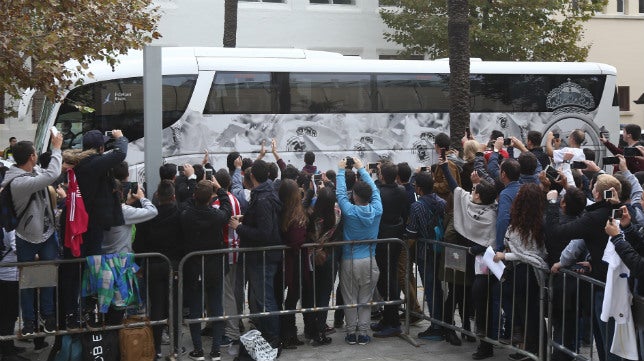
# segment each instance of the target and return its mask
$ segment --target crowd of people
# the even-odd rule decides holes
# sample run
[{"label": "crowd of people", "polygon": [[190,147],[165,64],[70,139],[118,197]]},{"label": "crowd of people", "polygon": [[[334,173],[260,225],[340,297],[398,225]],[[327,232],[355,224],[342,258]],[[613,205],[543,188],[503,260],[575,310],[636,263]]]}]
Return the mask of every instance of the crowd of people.
[{"label": "crowd of people", "polygon": [[[481,338],[473,359],[493,357],[493,340],[518,345],[535,356],[546,351],[540,348],[540,290],[547,286],[547,272],[555,274],[551,295],[556,305],[551,320],[555,340],[572,351],[578,348],[577,322],[586,321],[582,331],[591,328],[600,360],[632,359],[632,349],[612,347],[616,318],[601,317],[603,300],[610,297],[598,286],[589,295],[595,308],[566,301],[571,293],[560,270],[567,267],[606,283],[610,269],[604,260],[606,248],[618,254],[636,281],[644,274],[644,216],[641,185],[644,173],[644,147],[638,143],[641,128],[630,124],[623,129],[626,148],[618,148],[602,136],[602,141],[617,157],[614,173],[598,168],[592,149],[583,149],[585,133],[575,129],[565,139],[549,131],[543,148],[541,133],[530,130],[525,141],[494,130],[487,145],[465,135],[462,140],[462,152],[450,149],[450,136],[442,133],[435,135],[436,164],[414,169],[408,164],[384,160],[368,165],[355,156],[339,158],[337,168],[322,172],[315,166],[315,153],[306,152],[302,169],[283,162],[274,140],[270,146],[274,162],[265,161],[267,150],[263,147],[254,161],[234,151],[227,155],[225,168],[215,169],[206,153],[202,164],[163,164],[159,170],[161,181],[148,199],[141,184],[129,181],[127,156],[128,140],[119,129],[112,130],[110,139],[96,129],[83,134],[82,148],[63,151],[64,135],[52,133],[50,151],[38,157],[32,142],[20,141],[10,147],[15,166],[3,169],[2,186],[10,189],[18,220],[16,230],[3,230],[3,263],[155,252],[165,255],[171,264],[155,259],[140,263],[140,274],[147,278],[147,305],[152,321],[168,318],[169,273],[187,253],[225,249],[229,252],[195,256],[184,264],[183,299],[191,318],[243,314],[246,298],[251,313],[276,312],[251,321],[271,346],[281,350],[301,346],[294,313],[278,315],[276,311],[329,306],[337,277],[336,304],[363,305],[373,300],[398,301],[404,292],[405,305],[412,313],[411,324],[421,321],[423,310],[416,293],[415,264],[421,279],[428,315],[447,324],[456,324],[455,311],[459,316],[462,338],[451,328],[433,323],[417,337],[435,341],[444,340],[456,346]],[[20,336],[123,322],[124,310],[81,290],[79,266],[61,265],[58,299],[52,287],[19,290],[16,268],[0,268],[0,288],[5,296],[0,307],[0,335],[13,335],[17,316],[21,312]],[[304,312],[304,337],[315,347],[332,343],[328,334],[344,326],[346,343],[365,345],[375,338],[399,336],[402,332],[399,304],[387,304],[378,312],[381,318],[372,324],[373,310],[366,306],[335,311],[333,326],[327,325],[327,311]],[[219,360],[222,346],[238,343],[246,325],[234,318],[209,323],[204,330],[198,322],[188,325],[193,348],[188,355],[192,360],[205,360],[202,336],[212,336],[211,360]],[[427,240],[437,240],[465,247],[464,272],[445,265],[444,248]],[[506,268],[500,279],[491,274],[482,258],[489,248],[494,252],[494,262],[505,262]],[[20,349],[11,341],[1,341],[2,360],[18,360]],[[162,356],[163,326],[153,326],[154,344],[159,360]],[[397,237],[407,243],[349,242],[334,248],[333,242],[373,240]],[[267,247],[287,245],[287,251],[270,248],[263,251],[238,252],[239,248]],[[572,356],[556,350],[551,357],[556,360],[572,360]],[[522,352],[510,356],[514,361],[527,358]],[[176,355],[184,352],[175,338]],[[174,302],[178,301],[175,275]],[[105,152],[108,139],[112,149]]]}]

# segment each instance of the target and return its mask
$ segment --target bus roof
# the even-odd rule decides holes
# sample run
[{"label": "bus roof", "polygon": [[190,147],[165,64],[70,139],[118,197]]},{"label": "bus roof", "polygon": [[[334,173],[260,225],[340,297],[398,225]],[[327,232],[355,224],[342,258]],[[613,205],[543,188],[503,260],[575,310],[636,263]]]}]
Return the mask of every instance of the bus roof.
[{"label": "bus roof", "polygon": [[[356,57],[343,56],[337,53],[297,49],[245,48],[183,47],[165,47],[163,51],[162,74],[195,74],[199,71],[245,71],[290,72],[393,73],[449,73],[449,61],[400,60],[367,60]],[[616,75],[616,67],[600,63],[580,62],[503,62],[471,61],[470,72],[476,74],[602,74]],[[118,57],[119,61],[114,70],[105,62],[93,62],[88,70],[93,73],[93,78],[85,77],[85,82],[101,81],[118,78],[140,77],[143,73],[143,52],[132,50],[128,54]],[[78,63],[72,60],[65,65],[75,68]]]}]

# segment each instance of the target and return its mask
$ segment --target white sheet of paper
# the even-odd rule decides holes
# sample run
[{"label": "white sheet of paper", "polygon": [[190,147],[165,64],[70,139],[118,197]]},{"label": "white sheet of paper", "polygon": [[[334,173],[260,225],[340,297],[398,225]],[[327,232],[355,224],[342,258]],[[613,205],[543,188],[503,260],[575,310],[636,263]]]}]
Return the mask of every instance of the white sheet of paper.
[{"label": "white sheet of paper", "polygon": [[490,245],[486,250],[483,256],[483,263],[488,267],[489,271],[493,273],[500,281],[505,268],[504,263],[500,261],[495,263],[493,259],[496,253]]}]

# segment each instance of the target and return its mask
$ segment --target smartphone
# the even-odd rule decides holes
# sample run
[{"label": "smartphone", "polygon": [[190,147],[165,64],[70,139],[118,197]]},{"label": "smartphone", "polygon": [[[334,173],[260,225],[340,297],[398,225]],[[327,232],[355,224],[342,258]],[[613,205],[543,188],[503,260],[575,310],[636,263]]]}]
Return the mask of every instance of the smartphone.
[{"label": "smartphone", "polygon": [[205,174],[206,180],[211,180],[213,174],[213,170],[209,168],[206,168],[205,170]]},{"label": "smartphone", "polygon": [[602,158],[603,165],[619,164],[620,161],[618,157],[606,157]]},{"label": "smartphone", "polygon": [[130,191],[132,195],[134,195],[138,193],[138,183],[136,182],[130,182]]},{"label": "smartphone", "polygon": [[446,150],[445,148],[441,148],[441,154],[440,156],[443,161],[447,160],[446,159]]},{"label": "smartphone", "polygon": [[503,145],[506,146],[510,146],[511,144],[511,138],[504,138],[504,140]]},{"label": "smartphone", "polygon": [[590,272],[590,268],[586,266],[578,264],[576,264],[571,266],[570,265],[570,270],[579,273],[588,273]]},{"label": "smartphone", "polygon": [[370,171],[374,171],[374,173],[377,169],[378,165],[378,163],[368,163],[368,170]]},{"label": "smartphone", "polygon": [[471,134],[470,128],[468,127],[467,126],[465,130],[466,132],[466,136],[469,140],[472,137]]},{"label": "smartphone", "polygon": [[354,164],[354,161],[352,157],[351,156],[347,156],[346,158],[345,156],[346,162],[346,168],[349,169],[353,168]]},{"label": "smartphone", "polygon": [[313,180],[315,184],[320,184],[322,181],[322,174],[314,174],[313,176]]},{"label": "smartphone", "polygon": [[420,172],[426,172],[428,171],[428,167],[426,166],[422,166],[424,167],[420,167]]},{"label": "smartphone", "polygon": [[638,148],[632,147],[627,147],[625,148],[624,149],[624,156],[627,157],[633,157],[640,156],[642,155]]},{"label": "smartphone", "polygon": [[616,220],[621,220],[621,219],[623,215],[623,210],[621,209],[612,209],[612,213],[611,217]]},{"label": "smartphone", "polygon": [[183,174],[184,170],[184,166],[180,165],[178,167],[178,172],[181,174]]},{"label": "smartphone", "polygon": [[553,133],[553,136],[555,139],[559,139],[560,137],[560,133]]},{"label": "smartphone", "polygon": [[52,134],[54,137],[58,135],[59,133],[58,129],[54,126],[53,126],[49,129],[51,129]]},{"label": "smartphone", "polygon": [[478,169],[476,171],[479,178],[483,179],[484,178],[484,174],[482,170]]},{"label": "smartphone", "polygon": [[608,199],[613,198],[613,191],[611,190],[608,190],[604,191],[604,192],[603,196],[605,200]]},{"label": "smartphone", "polygon": [[607,132],[600,132],[600,138],[603,138],[608,139],[609,135],[609,133]]},{"label": "smartphone", "polygon": [[549,165],[548,165],[545,170],[547,176],[552,180],[557,181],[559,178],[559,172],[553,167]]},{"label": "smartphone", "polygon": [[573,161],[571,164],[571,169],[585,169],[587,168],[587,164],[585,162],[581,161]]},{"label": "smartphone", "polygon": [[105,136],[112,138],[113,136],[113,135],[112,131],[106,131],[105,134]]}]

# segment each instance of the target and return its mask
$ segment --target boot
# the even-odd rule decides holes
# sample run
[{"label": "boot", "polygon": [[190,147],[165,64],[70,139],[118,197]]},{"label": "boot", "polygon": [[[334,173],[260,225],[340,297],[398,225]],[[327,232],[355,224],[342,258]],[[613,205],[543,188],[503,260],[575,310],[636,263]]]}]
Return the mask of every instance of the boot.
[{"label": "boot", "polygon": [[476,352],[472,354],[472,358],[475,360],[479,360],[491,357],[493,356],[493,345],[487,342],[483,341],[481,341],[478,347]]}]

